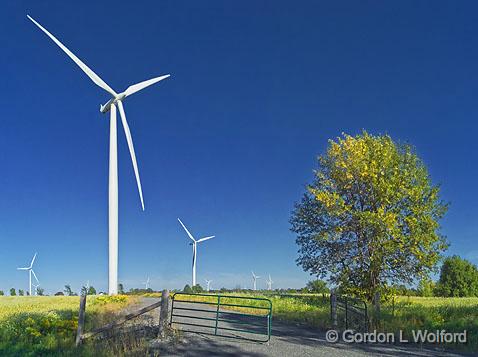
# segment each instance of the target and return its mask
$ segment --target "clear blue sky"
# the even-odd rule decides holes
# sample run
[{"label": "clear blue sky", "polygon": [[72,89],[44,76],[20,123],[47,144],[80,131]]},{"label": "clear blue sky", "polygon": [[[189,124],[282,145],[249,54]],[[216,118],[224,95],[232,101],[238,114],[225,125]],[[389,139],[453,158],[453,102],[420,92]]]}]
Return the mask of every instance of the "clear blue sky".
[{"label": "clear blue sky", "polygon": [[99,105],[108,99],[61,50],[25,17],[28,12],[70,48],[117,91],[154,76],[170,73],[173,77],[124,101],[135,144],[147,210],[142,213],[124,135],[119,131],[120,258],[119,278],[128,288],[139,287],[149,274],[153,288],[182,286],[190,281],[191,247],[176,218],[180,217],[196,235],[216,234],[216,238],[199,246],[198,282],[213,278],[213,287],[251,286],[250,269],[263,276],[271,273],[276,287],[302,287],[309,277],[295,265],[297,247],[288,222],[293,203],[300,198],[316,164],[316,156],[324,151],[328,139],[365,129],[372,133],[389,133],[394,139],[412,143],[428,166],[434,182],[441,185],[443,199],[452,203],[442,227],[451,244],[448,254],[458,254],[478,264],[477,171],[478,22],[476,2],[380,1],[327,2],[233,1],[184,2],[170,1],[122,2],[4,1],[0,6],[0,106],[0,289],[27,287],[27,275],[15,268],[27,264],[35,251],[39,251],[35,270],[48,293],[60,290],[67,282],[77,289],[88,280],[101,291],[107,289],[107,219],[108,117],[99,112]]}]

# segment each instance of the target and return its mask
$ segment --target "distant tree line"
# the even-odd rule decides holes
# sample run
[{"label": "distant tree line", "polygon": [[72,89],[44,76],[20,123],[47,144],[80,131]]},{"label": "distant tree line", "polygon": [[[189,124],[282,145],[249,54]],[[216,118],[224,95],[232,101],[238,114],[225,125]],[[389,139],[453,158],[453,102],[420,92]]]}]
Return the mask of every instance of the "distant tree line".
[{"label": "distant tree line", "polygon": [[[390,286],[390,290],[393,295],[430,297],[478,297],[478,267],[469,261],[455,255],[450,257],[445,258],[441,267],[438,281],[435,282],[428,278],[421,279],[416,287],[410,287],[403,284],[400,285],[396,284]],[[267,290],[258,290],[263,294],[282,294],[305,293],[328,294],[330,290],[326,281],[320,279],[316,279],[308,282],[305,287],[298,289],[275,289],[271,291]],[[126,293],[122,284],[119,284],[118,294],[137,295],[156,292],[150,288],[144,289],[132,288]],[[218,290],[210,290],[211,293],[248,292],[252,292],[252,289],[242,289],[239,285],[232,289],[228,289],[224,287]],[[192,287],[187,283],[182,290],[182,292],[189,293],[201,293],[205,292],[204,288],[199,284]],[[70,285],[65,285],[64,291],[55,293],[54,295],[78,296],[72,290]],[[83,286],[81,290],[81,294],[90,295],[96,295],[97,291],[93,286],[87,287]],[[339,293],[348,294],[347,289],[343,289],[340,285],[336,288]],[[37,295],[44,296],[44,289],[37,287]],[[14,287],[9,290],[11,296],[17,296],[17,292]],[[18,295],[22,296],[29,294],[22,289],[18,289]],[[0,296],[5,295],[3,290],[0,290]],[[178,290],[172,290],[173,293]]]},{"label": "distant tree line", "polygon": [[[478,297],[478,267],[471,262],[456,255],[445,258],[441,267],[439,277],[436,282],[429,278],[424,278],[419,281],[416,287],[409,287],[405,285],[391,285],[390,290],[393,295],[431,297]],[[340,291],[340,287],[337,289]]]}]

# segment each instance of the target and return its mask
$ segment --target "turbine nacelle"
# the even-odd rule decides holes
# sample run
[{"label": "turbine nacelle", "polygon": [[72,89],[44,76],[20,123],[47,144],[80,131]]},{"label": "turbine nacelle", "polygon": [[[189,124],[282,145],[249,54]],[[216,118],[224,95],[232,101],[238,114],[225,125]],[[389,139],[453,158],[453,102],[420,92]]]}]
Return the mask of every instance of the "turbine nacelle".
[{"label": "turbine nacelle", "polygon": [[118,101],[122,101],[126,96],[125,92],[123,92],[114,97],[109,100],[104,105],[100,105],[100,112],[104,114],[108,112],[111,108],[111,105],[113,105],[117,103]]}]

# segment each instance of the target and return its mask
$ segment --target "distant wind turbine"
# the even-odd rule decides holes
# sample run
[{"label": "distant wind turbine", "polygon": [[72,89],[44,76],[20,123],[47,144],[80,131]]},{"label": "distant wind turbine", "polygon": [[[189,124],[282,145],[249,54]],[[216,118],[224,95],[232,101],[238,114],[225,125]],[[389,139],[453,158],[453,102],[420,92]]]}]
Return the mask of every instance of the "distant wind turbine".
[{"label": "distant wind turbine", "polygon": [[269,278],[267,282],[268,290],[272,290],[272,286],[273,282],[269,273]]},{"label": "distant wind turbine", "polygon": [[257,280],[261,277],[260,276],[256,276],[252,270],[251,273],[252,271],[253,283],[253,290],[256,291],[256,284]]},{"label": "distant wind turbine", "polygon": [[83,62],[77,57],[54,36],[27,14],[28,18],[38,27],[66,53],[85,73],[93,82],[111,95],[111,98],[104,105],[100,105],[100,112],[103,113],[110,111],[110,132],[109,155],[109,289],[109,295],[115,295],[118,291],[118,174],[117,151],[117,132],[116,105],[118,107],[130,154],[138,188],[142,208],[144,212],[144,204],[140,178],[131,134],[124,110],[123,104],[123,100],[133,94],[143,89],[169,77],[169,74],[154,78],[129,86],[124,92],[118,93],[116,92]]},{"label": "distant wind turbine", "polygon": [[37,253],[35,253],[30,265],[31,266],[21,268],[17,268],[17,270],[25,270],[29,272],[29,295],[32,296],[32,274],[38,283],[39,283],[38,279],[35,273],[32,268],[37,255]]},{"label": "distant wind turbine", "polygon": [[149,288],[150,280],[149,276],[146,281],[146,282],[141,283],[144,285],[145,285],[145,289],[148,290]]},{"label": "distant wind turbine", "polygon": [[216,236],[209,236],[196,240],[195,239],[185,226],[182,221],[178,218],[179,223],[180,223],[186,232],[189,237],[193,242],[191,244],[193,247],[192,268],[192,286],[194,287],[196,284],[196,269],[197,249],[197,243],[199,243],[215,237]]},{"label": "distant wind turbine", "polygon": [[206,291],[209,292],[210,290],[210,285],[212,281],[212,280],[205,279],[207,285],[206,287]]},{"label": "distant wind turbine", "polygon": [[33,288],[34,286],[34,292],[36,297],[38,294],[38,288],[40,285],[39,281],[37,281],[37,284],[32,283]]}]

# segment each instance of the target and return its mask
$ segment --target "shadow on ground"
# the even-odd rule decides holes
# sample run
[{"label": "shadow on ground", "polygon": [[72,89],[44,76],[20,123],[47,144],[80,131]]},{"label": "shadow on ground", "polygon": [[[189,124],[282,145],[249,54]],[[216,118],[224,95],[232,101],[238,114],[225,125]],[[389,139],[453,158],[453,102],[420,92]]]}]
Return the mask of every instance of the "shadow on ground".
[{"label": "shadow on ground", "polygon": [[248,351],[241,347],[240,343],[231,343],[221,338],[207,336],[197,333],[185,333],[181,342],[175,344],[160,342],[153,343],[153,349],[159,351],[159,355],[176,356],[200,357],[209,356],[230,356],[261,357],[269,355],[260,352]]}]

